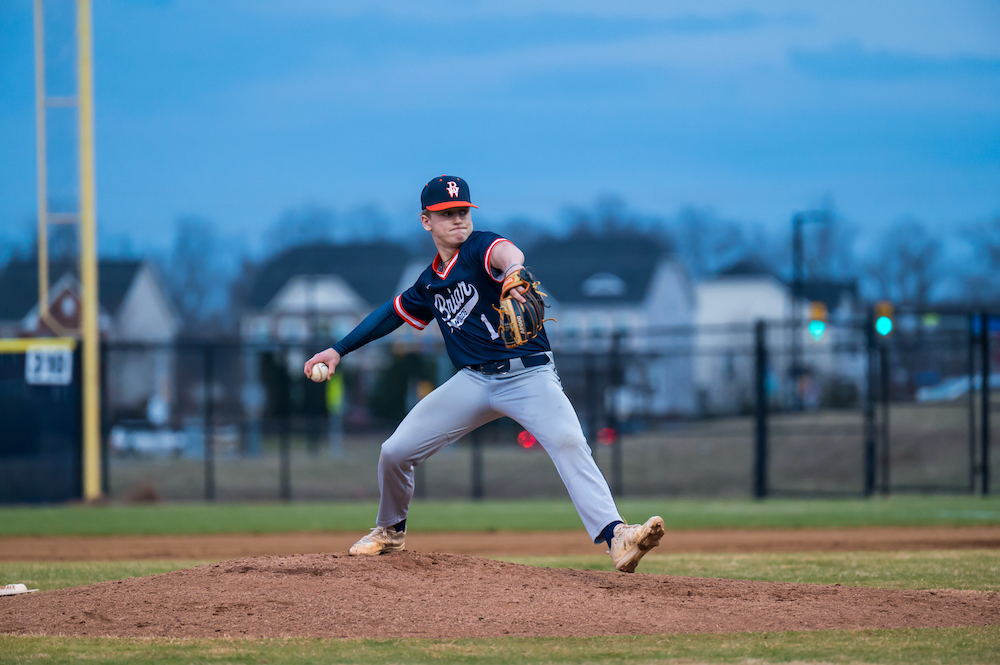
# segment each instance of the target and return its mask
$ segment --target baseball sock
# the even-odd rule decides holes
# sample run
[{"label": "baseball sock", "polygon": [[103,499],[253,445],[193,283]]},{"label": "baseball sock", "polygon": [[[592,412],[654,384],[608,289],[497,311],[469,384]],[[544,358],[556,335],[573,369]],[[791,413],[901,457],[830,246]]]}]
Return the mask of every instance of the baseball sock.
[{"label": "baseball sock", "polygon": [[405,532],[406,520],[404,519],[391,527],[398,533]]},{"label": "baseball sock", "polygon": [[612,540],[614,536],[614,530],[616,526],[624,522],[616,520],[611,523],[605,527],[602,531],[600,535],[600,539],[605,540],[610,550]]}]

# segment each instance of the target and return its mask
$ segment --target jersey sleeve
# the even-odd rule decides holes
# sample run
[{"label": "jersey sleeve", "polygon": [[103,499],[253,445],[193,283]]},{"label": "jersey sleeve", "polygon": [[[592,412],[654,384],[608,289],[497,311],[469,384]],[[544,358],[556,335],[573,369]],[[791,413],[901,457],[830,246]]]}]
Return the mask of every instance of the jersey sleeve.
[{"label": "jersey sleeve", "polygon": [[491,232],[479,232],[469,239],[469,249],[471,255],[477,258],[479,264],[490,278],[497,282],[502,282],[502,275],[497,275],[490,265],[491,255],[496,246],[503,242],[509,242],[506,238]]},{"label": "jersey sleeve", "polygon": [[393,301],[393,307],[398,315],[406,322],[418,330],[423,330],[433,318],[433,313],[422,297],[418,282],[396,297]]}]

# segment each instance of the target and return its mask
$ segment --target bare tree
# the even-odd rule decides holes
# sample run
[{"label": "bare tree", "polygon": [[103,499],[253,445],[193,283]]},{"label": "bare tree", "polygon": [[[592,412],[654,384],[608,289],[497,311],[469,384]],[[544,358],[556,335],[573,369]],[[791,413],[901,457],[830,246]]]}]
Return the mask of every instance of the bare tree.
[{"label": "bare tree", "polygon": [[591,207],[577,206],[571,206],[564,209],[561,214],[571,235],[587,235],[600,236],[623,231],[635,232],[641,229],[643,225],[641,216],[630,210],[625,202],[619,197],[611,195],[606,195],[597,199]]},{"label": "bare tree", "polygon": [[961,237],[970,245],[974,260],[966,269],[965,281],[970,300],[978,304],[992,303],[1000,299],[1000,247],[1000,215],[991,219],[970,224],[961,229]]},{"label": "bare tree", "polygon": [[823,223],[806,225],[803,230],[803,267],[807,279],[830,280],[842,280],[855,274],[854,262],[857,228],[848,224],[835,212],[832,202],[827,201],[821,211]]},{"label": "bare tree", "polygon": [[883,298],[924,308],[931,301],[934,288],[938,285],[941,276],[940,269],[941,250],[938,240],[932,237],[920,222],[909,218],[894,225],[886,232],[867,265],[866,272],[874,284],[877,297]]},{"label": "bare tree", "polygon": [[329,242],[333,240],[337,229],[337,219],[333,210],[316,204],[308,204],[284,211],[264,234],[265,253],[273,254],[290,247],[324,241]]},{"label": "bare tree", "polygon": [[11,259],[25,260],[37,256],[37,224],[35,218],[29,218],[20,223],[0,230],[0,269]]},{"label": "bare tree", "polygon": [[[373,204],[367,204],[351,212],[342,221],[337,237],[345,239],[354,238],[361,240],[372,240],[385,239],[390,235],[391,225],[391,219],[377,206]],[[415,220],[413,226],[417,226]]]},{"label": "bare tree", "polygon": [[675,244],[678,256],[692,276],[698,277],[714,273],[731,264],[750,255],[760,252],[764,236],[762,228],[754,228],[750,237],[741,224],[731,220],[720,219],[707,211],[687,206],[679,212],[674,227]]},{"label": "bare tree", "polygon": [[177,220],[174,239],[164,273],[168,287],[184,321],[184,325],[189,328],[200,327],[225,309],[227,289],[224,263],[225,257],[218,237],[212,224],[201,218],[187,215]]},{"label": "bare tree", "polygon": [[518,216],[506,220],[501,226],[502,234],[523,249],[531,246],[549,236],[544,222],[524,216]]}]

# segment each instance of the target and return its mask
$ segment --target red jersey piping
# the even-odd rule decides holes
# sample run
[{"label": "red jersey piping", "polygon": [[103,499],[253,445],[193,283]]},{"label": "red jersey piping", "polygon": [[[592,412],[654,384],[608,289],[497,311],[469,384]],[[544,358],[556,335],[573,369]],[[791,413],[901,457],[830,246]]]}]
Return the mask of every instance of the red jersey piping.
[{"label": "red jersey piping", "polygon": [[422,321],[406,312],[402,305],[401,298],[401,293],[393,301],[394,308],[399,316],[416,329],[422,330],[426,327],[427,323]]},{"label": "red jersey piping", "polygon": [[449,261],[445,267],[444,272],[440,272],[437,266],[439,266],[441,261],[440,258],[440,254],[435,255],[434,259],[432,262],[432,269],[441,279],[445,279],[457,260],[460,250],[455,252],[455,254]]},{"label": "red jersey piping", "polygon": [[504,279],[497,279],[494,275],[490,263],[490,256],[492,251],[496,245],[502,242],[510,242],[504,238],[498,238],[493,241],[486,251],[484,259],[484,266],[488,275],[495,281],[501,283]]}]

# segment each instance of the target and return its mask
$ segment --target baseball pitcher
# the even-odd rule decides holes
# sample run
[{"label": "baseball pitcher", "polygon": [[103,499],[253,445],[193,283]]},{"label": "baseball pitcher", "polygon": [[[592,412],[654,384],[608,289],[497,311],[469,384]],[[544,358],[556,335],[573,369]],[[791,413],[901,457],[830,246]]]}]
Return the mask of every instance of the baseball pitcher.
[{"label": "baseball pitcher", "polygon": [[544,327],[544,303],[533,275],[524,265],[525,255],[510,241],[494,233],[472,230],[470,186],[460,177],[443,175],[428,182],[421,193],[421,224],[432,237],[438,254],[410,288],[379,307],[338,343],[307,360],[304,373],[312,378],[314,364],[326,363],[332,376],[344,355],[407,324],[421,330],[436,318],[450,358],[459,372],[416,404],[381,448],[378,469],[380,501],[375,528],[351,547],[350,555],[372,555],[404,549],[407,513],[414,489],[414,467],[445,446],[482,425],[506,415],[531,433],[551,458],[593,542],[606,542],[617,571],[633,572],[643,555],[658,544],[664,532],[663,519],[656,515],[640,525],[627,525],[619,514],[606,481],[592,457],[575,410],[563,391]]}]

